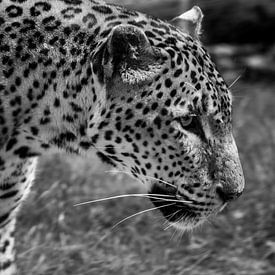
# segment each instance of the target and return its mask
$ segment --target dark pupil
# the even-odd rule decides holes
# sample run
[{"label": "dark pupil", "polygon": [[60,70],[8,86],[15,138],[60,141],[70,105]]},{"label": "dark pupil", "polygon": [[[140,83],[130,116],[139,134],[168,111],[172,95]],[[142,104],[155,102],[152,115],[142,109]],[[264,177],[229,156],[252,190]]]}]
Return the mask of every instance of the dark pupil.
[{"label": "dark pupil", "polygon": [[181,125],[183,128],[190,124],[191,122],[192,124],[193,117],[188,117],[190,116],[186,117],[179,118],[181,119],[179,120]]}]

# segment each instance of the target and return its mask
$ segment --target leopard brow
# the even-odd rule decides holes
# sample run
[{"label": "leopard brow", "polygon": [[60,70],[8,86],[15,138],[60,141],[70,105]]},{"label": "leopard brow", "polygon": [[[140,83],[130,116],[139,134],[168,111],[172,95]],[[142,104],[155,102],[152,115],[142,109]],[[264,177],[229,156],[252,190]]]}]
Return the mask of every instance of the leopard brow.
[{"label": "leopard brow", "polygon": [[[195,106],[194,106],[190,104],[191,108],[193,108],[193,110],[191,110],[188,108],[178,108],[180,109],[175,108],[174,110],[174,112],[172,108],[172,112],[175,118],[179,117],[192,116],[198,116],[198,114],[199,112],[195,110]],[[192,88],[196,94],[199,94],[200,92],[196,87],[189,82],[185,81],[187,82],[184,82],[184,85],[188,86]],[[184,110],[187,109],[186,111]]]}]

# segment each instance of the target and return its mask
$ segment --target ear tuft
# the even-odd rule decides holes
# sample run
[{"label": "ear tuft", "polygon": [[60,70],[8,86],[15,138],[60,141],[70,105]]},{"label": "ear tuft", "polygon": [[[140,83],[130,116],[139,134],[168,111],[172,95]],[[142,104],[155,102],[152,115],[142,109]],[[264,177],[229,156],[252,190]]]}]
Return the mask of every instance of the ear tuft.
[{"label": "ear tuft", "polygon": [[187,11],[181,15],[173,19],[172,19],[170,23],[181,29],[185,32],[192,36],[193,38],[198,39],[201,33],[201,25],[203,17],[203,14],[201,10],[198,6],[194,6],[193,8]]},{"label": "ear tuft", "polygon": [[143,31],[136,27],[128,25],[124,25],[115,27],[103,45],[101,51],[101,55],[97,53],[97,58],[95,58],[96,63],[100,62],[105,80],[112,79],[119,77],[123,83],[131,85],[137,84],[141,82],[153,80],[151,79],[160,72],[163,62],[159,50],[151,46],[148,39]]}]

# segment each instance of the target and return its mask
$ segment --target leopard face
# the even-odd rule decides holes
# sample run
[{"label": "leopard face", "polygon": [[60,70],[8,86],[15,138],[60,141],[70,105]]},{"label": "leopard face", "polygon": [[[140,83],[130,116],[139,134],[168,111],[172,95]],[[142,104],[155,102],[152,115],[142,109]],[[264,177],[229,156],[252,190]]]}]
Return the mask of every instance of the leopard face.
[{"label": "leopard face", "polygon": [[181,229],[190,229],[200,224],[210,216],[219,212],[229,201],[238,197],[243,191],[244,179],[236,145],[232,133],[232,101],[230,92],[224,81],[216,69],[209,56],[198,40],[177,31],[176,35],[172,33],[161,43],[148,38],[151,34],[134,27],[125,25],[115,28],[95,56],[94,70],[102,89],[106,93],[107,101],[101,123],[97,125],[97,133],[90,131],[96,140],[95,145],[98,149],[100,156],[123,171],[130,173],[147,186],[152,201],[170,223]]}]

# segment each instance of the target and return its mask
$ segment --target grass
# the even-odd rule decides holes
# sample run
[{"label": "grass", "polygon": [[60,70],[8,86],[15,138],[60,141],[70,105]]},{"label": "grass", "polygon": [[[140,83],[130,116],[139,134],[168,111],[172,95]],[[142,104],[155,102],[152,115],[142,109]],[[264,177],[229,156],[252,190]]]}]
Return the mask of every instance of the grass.
[{"label": "grass", "polygon": [[242,197],[231,205],[210,223],[190,234],[178,235],[172,229],[164,231],[164,220],[156,211],[144,214],[124,222],[113,230],[112,226],[127,216],[152,206],[148,200],[141,198],[127,198],[90,205],[74,207],[74,204],[88,200],[110,196],[116,194],[122,194],[142,192],[142,186],[126,176],[120,174],[112,175],[104,172],[110,169],[91,156],[87,161],[76,157],[54,156],[42,159],[35,185],[28,200],[23,207],[18,220],[17,245],[19,269],[21,275],[63,275],[67,274],[82,275],[104,274],[135,275],[200,275],[237,275],[268,275],[275,274],[275,206],[274,202],[275,192],[275,100],[274,84],[237,82],[234,87],[235,104],[234,115],[235,133],[246,178],[246,189]]}]

